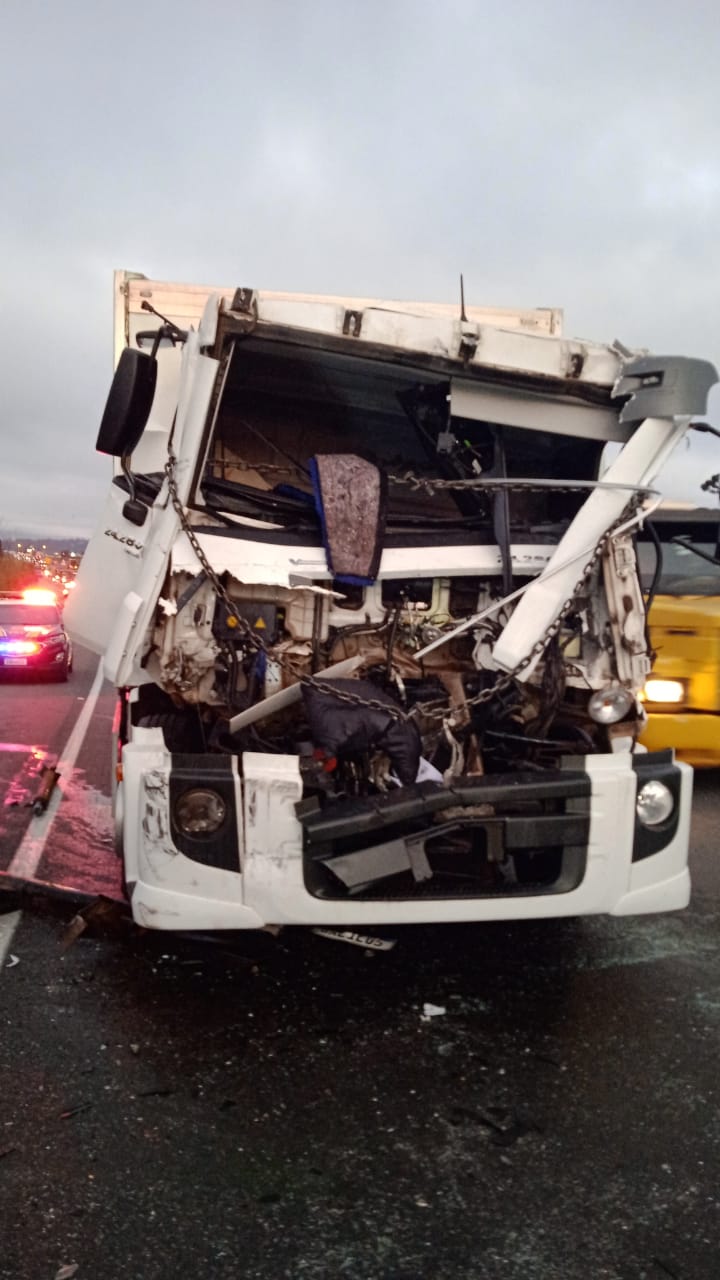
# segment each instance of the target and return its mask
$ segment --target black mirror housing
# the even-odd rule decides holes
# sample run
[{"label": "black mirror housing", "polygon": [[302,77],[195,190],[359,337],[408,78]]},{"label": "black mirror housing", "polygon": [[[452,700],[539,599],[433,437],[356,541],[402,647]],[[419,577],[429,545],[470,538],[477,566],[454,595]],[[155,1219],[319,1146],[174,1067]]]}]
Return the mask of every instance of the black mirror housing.
[{"label": "black mirror housing", "polygon": [[121,354],[111,386],[97,437],[96,450],[118,458],[131,454],[139,442],[149,418],[155,391],[157,376],[157,363],[154,357],[144,352],[131,348],[125,348]]}]

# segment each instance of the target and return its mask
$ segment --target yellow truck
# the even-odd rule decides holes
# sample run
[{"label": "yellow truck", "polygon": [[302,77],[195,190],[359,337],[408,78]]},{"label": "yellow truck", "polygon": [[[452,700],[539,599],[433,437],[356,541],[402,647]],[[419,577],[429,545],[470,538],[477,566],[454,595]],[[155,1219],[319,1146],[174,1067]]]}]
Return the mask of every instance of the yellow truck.
[{"label": "yellow truck", "polygon": [[[720,512],[716,509],[684,508],[658,510],[638,547],[644,587],[652,594],[649,611],[650,642],[656,656],[643,693],[648,722],[640,741],[651,751],[673,747],[677,757],[696,767],[720,766],[720,558],[718,551]],[[658,542],[651,537],[654,529]]]}]

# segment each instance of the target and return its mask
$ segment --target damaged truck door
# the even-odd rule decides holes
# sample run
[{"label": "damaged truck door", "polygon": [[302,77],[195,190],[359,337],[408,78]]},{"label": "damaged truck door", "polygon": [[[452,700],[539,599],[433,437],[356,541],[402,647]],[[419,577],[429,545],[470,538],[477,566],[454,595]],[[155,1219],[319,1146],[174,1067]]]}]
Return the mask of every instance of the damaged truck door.
[{"label": "damaged truck door", "polygon": [[[290,923],[363,929],[372,924],[660,911],[685,906],[692,773],[668,751],[648,753],[636,746],[645,720],[639,695],[651,665],[634,545],[656,475],[695,414],[704,412],[716,370],[700,359],[636,356],[619,348],[563,339],[558,312],[454,312],[450,306],[209,290],[118,274],[116,281],[120,360],[97,447],[118,459],[107,508],[82,564],[68,614],[77,639],[105,655],[106,674],[118,685],[116,823],[133,915],[143,925],[167,929],[260,927]],[[150,357],[132,344],[147,341],[148,312],[158,321]],[[600,480],[601,456],[609,441],[621,449]]]}]

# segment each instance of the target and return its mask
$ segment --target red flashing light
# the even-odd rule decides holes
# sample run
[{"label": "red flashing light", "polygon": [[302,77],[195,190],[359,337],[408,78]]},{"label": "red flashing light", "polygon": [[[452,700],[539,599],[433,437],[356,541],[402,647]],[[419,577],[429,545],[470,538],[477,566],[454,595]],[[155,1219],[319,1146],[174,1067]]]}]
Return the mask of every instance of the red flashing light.
[{"label": "red flashing light", "polygon": [[42,588],[27,588],[23,593],[23,599],[24,603],[34,605],[56,605],[57,601],[55,593],[49,590]]}]

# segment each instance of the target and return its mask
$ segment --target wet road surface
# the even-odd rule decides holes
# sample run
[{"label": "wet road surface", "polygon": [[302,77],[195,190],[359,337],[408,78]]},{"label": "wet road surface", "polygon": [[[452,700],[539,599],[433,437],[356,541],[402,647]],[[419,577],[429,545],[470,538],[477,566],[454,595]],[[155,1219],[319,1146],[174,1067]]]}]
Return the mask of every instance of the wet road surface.
[{"label": "wet road surface", "polygon": [[[401,930],[394,952],[370,955],[303,931],[231,938],[220,944],[139,933],[117,920],[62,947],[73,906],[61,900],[0,898],[0,909],[25,907],[0,976],[0,1278],[50,1280],[65,1266],[81,1280],[267,1277],[346,1277],[350,1280],[595,1280],[716,1280],[720,1273],[720,1123],[718,1110],[720,982],[717,774],[698,776],[693,839],[694,897],[689,911],[669,916]],[[106,795],[108,724],[94,723],[77,759],[79,782]],[[49,747],[30,708],[19,741],[57,752],[72,726],[59,698]],[[26,810],[4,828],[0,849],[27,831]],[[92,826],[79,805],[78,854],[90,852]]]},{"label": "wet road surface", "polygon": [[[76,646],[73,672],[67,684],[56,684],[13,673],[0,675],[0,877],[14,874],[54,886],[80,888],[91,897],[101,894],[120,897],[120,876],[113,848],[109,806],[110,770],[110,733],[115,702],[115,691],[98,677],[98,659]],[[34,817],[31,804],[41,788],[43,767],[58,767],[61,777],[57,794],[52,799],[47,817]]]}]

